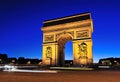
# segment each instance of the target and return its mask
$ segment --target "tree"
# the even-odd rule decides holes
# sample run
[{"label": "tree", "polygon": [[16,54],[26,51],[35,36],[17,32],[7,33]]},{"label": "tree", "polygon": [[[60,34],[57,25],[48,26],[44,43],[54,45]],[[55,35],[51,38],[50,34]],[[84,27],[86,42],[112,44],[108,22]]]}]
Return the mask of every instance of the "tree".
[{"label": "tree", "polygon": [[0,58],[1,62],[0,63],[5,64],[7,63],[8,58],[7,54],[0,54]]},{"label": "tree", "polygon": [[25,58],[23,57],[19,57],[18,60],[18,64],[26,64]]}]

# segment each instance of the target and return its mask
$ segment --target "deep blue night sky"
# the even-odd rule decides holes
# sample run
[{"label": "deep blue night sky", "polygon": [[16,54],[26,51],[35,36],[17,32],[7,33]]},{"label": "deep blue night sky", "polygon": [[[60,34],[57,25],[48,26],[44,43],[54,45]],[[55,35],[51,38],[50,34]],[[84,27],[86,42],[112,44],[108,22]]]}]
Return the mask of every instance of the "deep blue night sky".
[{"label": "deep blue night sky", "polygon": [[[43,21],[45,20],[62,17],[86,12],[91,12],[94,26],[94,30],[92,38],[93,38],[93,54],[94,62],[97,62],[100,58],[113,57],[120,57],[120,8],[120,1],[118,0],[0,0],[0,53],[4,53],[8,54],[9,57],[20,57],[33,58],[37,58],[41,59],[42,57],[42,32],[40,29],[43,25]],[[72,55],[69,57],[67,54],[72,54],[70,53],[72,52],[68,53],[69,49],[68,47],[66,51],[66,59],[71,59]],[[66,45],[71,46],[68,42]]]}]

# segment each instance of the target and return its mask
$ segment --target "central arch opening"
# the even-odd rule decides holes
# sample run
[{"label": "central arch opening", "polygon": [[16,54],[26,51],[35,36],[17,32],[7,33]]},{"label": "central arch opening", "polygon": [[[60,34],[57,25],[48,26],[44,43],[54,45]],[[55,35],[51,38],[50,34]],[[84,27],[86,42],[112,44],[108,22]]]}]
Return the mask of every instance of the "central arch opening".
[{"label": "central arch opening", "polygon": [[70,40],[66,42],[65,47],[65,60],[73,60],[73,45],[71,40]]},{"label": "central arch opening", "polygon": [[[60,66],[64,66],[67,64],[65,63],[70,63],[71,62],[72,65],[73,58],[72,44],[72,37],[70,35],[66,34],[65,34],[61,36],[60,37],[58,40],[58,65]],[[68,60],[72,60],[72,61],[68,61]]]},{"label": "central arch opening", "polygon": [[73,64],[73,47],[72,40],[70,40],[66,42],[65,46],[64,50],[65,48],[64,52],[65,51],[64,55],[65,57],[65,65],[68,66],[72,66]]}]

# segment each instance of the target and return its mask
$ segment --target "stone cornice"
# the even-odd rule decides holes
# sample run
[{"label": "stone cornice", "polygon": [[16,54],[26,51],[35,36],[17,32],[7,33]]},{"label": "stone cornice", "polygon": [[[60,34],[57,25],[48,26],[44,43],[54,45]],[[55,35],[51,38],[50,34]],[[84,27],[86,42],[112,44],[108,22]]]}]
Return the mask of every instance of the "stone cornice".
[{"label": "stone cornice", "polygon": [[67,29],[79,28],[82,27],[91,26],[92,25],[91,22],[93,20],[89,19],[87,20],[80,21],[74,22],[73,22],[62,24],[50,26],[44,27],[40,29],[44,32],[54,31],[53,30],[55,31]]},{"label": "stone cornice", "polygon": [[44,24],[47,23],[58,21],[68,19],[78,17],[88,15],[90,16],[90,20],[91,19],[91,15],[88,11],[87,13],[83,13],[70,16],[62,17],[63,18],[58,18],[50,20],[47,20],[43,22]]}]

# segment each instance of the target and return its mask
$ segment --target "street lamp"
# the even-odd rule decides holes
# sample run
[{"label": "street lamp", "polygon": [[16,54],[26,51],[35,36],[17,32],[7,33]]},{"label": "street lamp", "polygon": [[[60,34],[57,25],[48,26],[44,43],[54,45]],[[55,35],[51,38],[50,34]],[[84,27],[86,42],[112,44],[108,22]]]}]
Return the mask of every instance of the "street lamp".
[{"label": "street lamp", "polygon": [[2,59],[0,59],[0,63],[2,63]]}]

